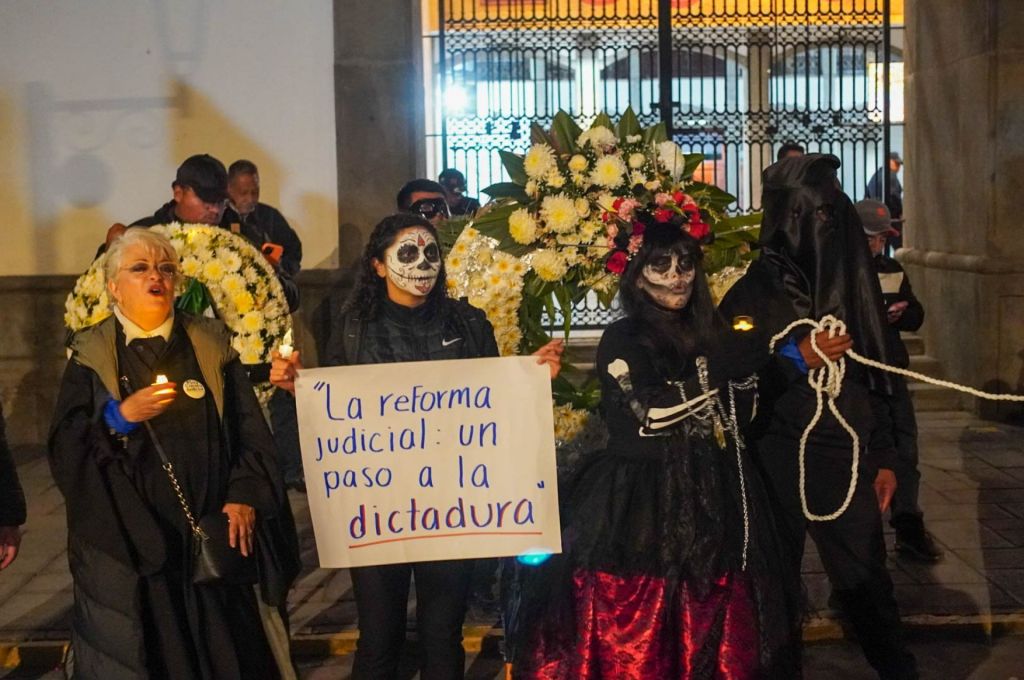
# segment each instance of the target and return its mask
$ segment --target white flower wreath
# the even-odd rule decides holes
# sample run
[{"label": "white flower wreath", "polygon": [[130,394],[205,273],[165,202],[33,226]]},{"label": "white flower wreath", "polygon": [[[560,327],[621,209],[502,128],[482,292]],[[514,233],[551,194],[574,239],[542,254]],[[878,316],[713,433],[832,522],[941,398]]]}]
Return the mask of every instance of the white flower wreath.
[{"label": "white flower wreath", "polygon": [[[175,293],[179,296],[193,279],[205,285],[210,294],[215,313],[233,333],[232,343],[243,364],[270,363],[272,350],[279,346],[291,325],[284,291],[272,267],[262,254],[244,238],[224,229],[207,225],[173,223],[151,227],[168,237],[180,257],[182,276]],[[106,254],[98,257],[77,281],[65,304],[65,324],[72,332],[94,325],[112,314],[110,297],[107,290],[104,269]],[[261,399],[268,398],[272,388],[267,384],[256,386]]]}]

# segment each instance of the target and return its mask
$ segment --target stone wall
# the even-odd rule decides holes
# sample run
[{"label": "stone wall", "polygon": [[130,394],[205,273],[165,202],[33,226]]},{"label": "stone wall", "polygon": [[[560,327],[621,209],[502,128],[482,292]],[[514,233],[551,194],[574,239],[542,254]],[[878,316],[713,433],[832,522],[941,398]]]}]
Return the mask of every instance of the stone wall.
[{"label": "stone wall", "polygon": [[[1019,205],[1024,192],[1024,3],[1017,0],[917,0],[907,4],[906,100],[907,104],[905,188],[907,249],[900,254],[928,316],[923,330],[928,352],[941,361],[950,379],[989,390],[1024,390],[1024,214]],[[1020,414],[1021,409],[1004,405],[974,404],[985,415],[1003,417]]]}]

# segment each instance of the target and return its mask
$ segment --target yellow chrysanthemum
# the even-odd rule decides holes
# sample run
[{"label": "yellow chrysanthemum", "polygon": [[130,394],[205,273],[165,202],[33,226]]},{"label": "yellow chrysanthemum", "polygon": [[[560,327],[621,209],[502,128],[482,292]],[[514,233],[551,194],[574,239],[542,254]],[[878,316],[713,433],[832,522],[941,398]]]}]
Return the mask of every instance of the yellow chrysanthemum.
[{"label": "yellow chrysanthemum", "polygon": [[540,211],[541,216],[547,228],[553,232],[560,233],[570,231],[575,227],[579,220],[574,201],[564,194],[553,195],[543,198]]},{"label": "yellow chrysanthemum", "polygon": [[618,188],[623,184],[626,167],[621,158],[613,155],[601,157],[597,160],[591,173],[591,181],[595,184],[612,189]]},{"label": "yellow chrysanthemum", "polygon": [[223,264],[219,260],[211,259],[202,265],[202,276],[205,281],[210,282],[219,282],[223,277],[227,273]]},{"label": "yellow chrysanthemum", "polygon": [[232,296],[231,299],[233,305],[238,314],[243,315],[253,310],[255,301],[252,295],[247,291],[243,291]]},{"label": "yellow chrysanthemum", "polygon": [[221,287],[226,294],[230,295],[234,295],[246,289],[246,283],[244,277],[236,273],[232,273],[224,276],[221,282]]},{"label": "yellow chrysanthemum", "polygon": [[568,266],[564,257],[556,251],[547,249],[542,249],[535,252],[531,263],[534,270],[541,279],[547,281],[552,282],[561,280],[567,272]]},{"label": "yellow chrysanthemum", "polygon": [[509,217],[509,234],[512,239],[518,243],[523,244],[530,244],[535,240],[537,232],[537,226],[536,221],[527,209],[523,208],[519,208],[512,213]]},{"label": "yellow chrysanthemum", "polygon": [[534,144],[527,153],[524,160],[524,170],[529,178],[539,180],[545,177],[550,171],[556,167],[556,159],[555,154],[552,148],[546,144]]}]

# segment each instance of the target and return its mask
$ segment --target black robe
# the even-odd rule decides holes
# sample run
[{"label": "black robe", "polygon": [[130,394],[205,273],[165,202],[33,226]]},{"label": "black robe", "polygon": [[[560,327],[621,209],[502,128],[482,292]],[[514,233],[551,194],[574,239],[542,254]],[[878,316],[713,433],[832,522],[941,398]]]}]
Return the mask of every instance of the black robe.
[{"label": "black robe", "polygon": [[[254,506],[259,522],[277,513],[282,497],[271,436],[241,364],[227,346],[227,333],[213,339],[224,345],[219,360],[222,415],[215,398],[218,388],[202,370],[186,323],[206,330],[214,323],[180,316],[164,352],[149,366],[126,344],[118,323],[109,359],[115,363],[96,372],[75,355],[65,370],[50,440],[50,466],[66,501],[69,532],[69,560],[75,587],[73,619],[74,678],[277,678],[277,668],[265,639],[253,585],[192,585],[191,564],[192,537],[180,505],[145,429],[140,427],[122,441],[108,431],[101,412],[111,390],[98,373],[127,377],[134,390],[149,384],[156,373],[163,373],[179,385],[177,399],[166,412],[151,421],[176,471],[196,517],[219,510],[226,501]],[[188,378],[203,386],[203,395],[191,398],[182,387]]]}]

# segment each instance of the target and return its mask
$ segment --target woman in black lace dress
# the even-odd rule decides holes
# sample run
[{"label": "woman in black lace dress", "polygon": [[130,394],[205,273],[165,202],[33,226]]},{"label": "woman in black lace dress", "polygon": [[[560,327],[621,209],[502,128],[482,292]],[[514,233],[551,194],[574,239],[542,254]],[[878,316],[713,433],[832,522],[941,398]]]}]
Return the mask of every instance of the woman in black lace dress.
[{"label": "woman in black lace dress", "polygon": [[688,233],[670,225],[648,226],[642,246],[623,274],[620,294],[627,316],[606,329],[598,349],[597,368],[602,384],[602,411],[611,436],[605,450],[593,456],[567,489],[563,552],[526,578],[520,614],[519,652],[513,666],[516,678],[571,679],[730,678],[795,677],[785,651],[791,623],[781,588],[771,518],[762,486],[738,434],[739,427],[753,416],[756,381],[751,375],[761,362],[754,331],[733,331],[717,317],[701,267],[701,246]]}]

